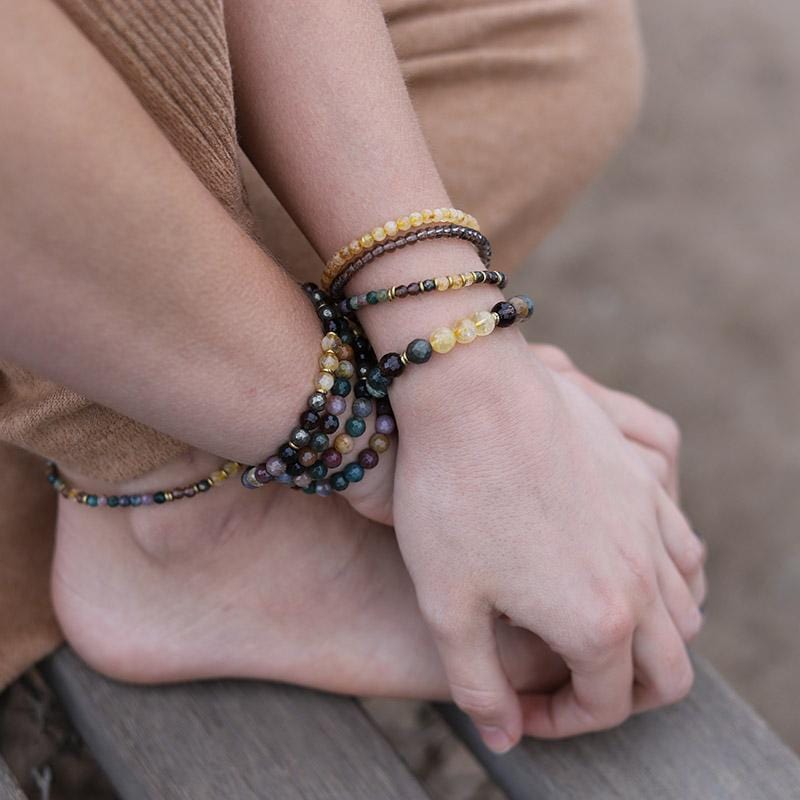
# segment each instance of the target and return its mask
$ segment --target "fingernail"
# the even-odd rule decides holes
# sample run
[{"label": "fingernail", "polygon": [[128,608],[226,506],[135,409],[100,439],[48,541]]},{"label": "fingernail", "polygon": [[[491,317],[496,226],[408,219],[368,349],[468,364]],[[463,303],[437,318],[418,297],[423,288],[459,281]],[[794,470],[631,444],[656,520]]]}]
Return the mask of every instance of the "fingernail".
[{"label": "fingernail", "polygon": [[500,728],[492,726],[476,726],[484,742],[489,749],[498,754],[502,754],[508,752],[512,746],[512,741],[506,732]]}]

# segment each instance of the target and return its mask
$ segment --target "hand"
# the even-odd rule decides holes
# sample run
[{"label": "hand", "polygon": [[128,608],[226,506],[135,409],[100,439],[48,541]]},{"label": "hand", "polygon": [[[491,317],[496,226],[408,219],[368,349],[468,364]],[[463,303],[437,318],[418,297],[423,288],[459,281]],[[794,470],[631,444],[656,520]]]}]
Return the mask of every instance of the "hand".
[{"label": "hand", "polygon": [[[522,732],[543,737],[566,736],[617,725],[631,713],[683,698],[692,683],[692,670],[684,643],[700,630],[702,587],[689,588],[700,571],[705,552],[672,499],[621,431],[573,379],[549,370],[528,353],[482,363],[481,386],[503,386],[503,391],[467,405],[467,395],[454,389],[426,399],[426,412],[403,422],[396,471],[394,501],[396,533],[424,615],[433,630],[456,703],[472,716],[490,747],[502,751],[516,742]],[[571,681],[556,693],[516,697],[499,662],[492,622],[497,615],[540,636],[569,665]],[[450,413],[436,413],[447,402]],[[466,402],[454,407],[452,397]]]}]

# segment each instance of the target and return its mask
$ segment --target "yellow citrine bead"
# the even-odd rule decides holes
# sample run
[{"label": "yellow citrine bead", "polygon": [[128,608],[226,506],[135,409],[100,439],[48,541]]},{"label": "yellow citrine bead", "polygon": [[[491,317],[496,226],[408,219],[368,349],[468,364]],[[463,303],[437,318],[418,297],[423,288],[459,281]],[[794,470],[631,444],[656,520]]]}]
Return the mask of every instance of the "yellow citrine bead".
[{"label": "yellow citrine bead", "polygon": [[422,214],[423,219],[423,223],[427,224],[433,222],[434,218],[434,212],[430,209],[423,209]]},{"label": "yellow citrine bead", "polygon": [[224,470],[219,470],[212,473],[210,477],[212,482],[216,484],[224,482],[229,477]]},{"label": "yellow citrine bead", "polygon": [[473,273],[464,273],[462,275],[463,285],[466,287],[472,286],[475,282],[475,278]]},{"label": "yellow citrine bead", "polygon": [[457,274],[459,275],[453,275],[450,279],[452,287],[455,289],[463,288],[465,284],[463,275]]},{"label": "yellow citrine bead", "polygon": [[423,224],[423,215],[419,212],[414,212],[408,216],[412,227],[418,227]]},{"label": "yellow citrine bead", "polygon": [[442,215],[443,221],[448,221],[448,222],[452,221],[453,215],[453,209],[449,208],[443,208],[442,211]]},{"label": "yellow citrine bead", "polygon": [[320,392],[328,392],[334,386],[334,376],[327,372],[321,372],[316,379],[315,386]]},{"label": "yellow citrine bead", "polygon": [[463,223],[465,217],[465,213],[462,210],[456,209],[455,212],[454,220],[458,223]]},{"label": "yellow citrine bead", "polygon": [[410,221],[408,216],[403,216],[396,219],[397,226],[400,231],[406,231],[410,229],[411,225]]},{"label": "yellow citrine bead", "polygon": [[391,238],[397,236],[398,230],[397,224],[394,220],[390,220],[384,223],[383,227],[387,235]]},{"label": "yellow citrine bead", "polygon": [[340,365],[339,359],[332,353],[325,353],[320,357],[319,362],[320,368],[324,371],[333,373]]},{"label": "yellow citrine bead", "polygon": [[433,221],[439,222],[443,220],[443,209],[439,208],[433,209]]},{"label": "yellow citrine bead", "polygon": [[339,251],[339,255],[343,262],[347,261],[350,256],[349,249],[348,245]]},{"label": "yellow citrine bead", "polygon": [[349,453],[354,449],[355,445],[353,438],[349,435],[344,433],[336,436],[333,443],[334,449],[341,454],[345,454]]},{"label": "yellow citrine bead", "polygon": [[456,343],[456,337],[454,333],[450,328],[444,327],[440,327],[433,331],[429,338],[430,344],[435,352],[444,354],[452,350]]},{"label": "yellow citrine bead", "polygon": [[457,342],[463,344],[467,344],[473,341],[477,335],[477,331],[475,323],[471,320],[466,318],[459,321],[455,326],[453,330]]},{"label": "yellow citrine bead", "polygon": [[375,242],[380,242],[384,241],[387,237],[387,233],[384,227],[376,227],[372,232],[372,237]]},{"label": "yellow citrine bead", "polygon": [[354,240],[349,243],[348,248],[350,253],[355,256],[361,253],[362,249],[361,244],[359,240]]},{"label": "yellow citrine bead", "polygon": [[450,282],[447,276],[440,276],[435,278],[435,283],[437,291],[447,291],[450,287]]},{"label": "yellow citrine bead", "polygon": [[374,240],[371,234],[368,233],[361,236],[360,241],[363,249],[370,249],[374,244]]},{"label": "yellow citrine bead", "polygon": [[496,322],[493,314],[489,311],[477,311],[472,316],[472,320],[475,326],[477,335],[480,336],[486,336],[492,333],[495,328]]},{"label": "yellow citrine bead", "polygon": [[223,469],[229,477],[236,475],[240,471],[241,465],[237,462],[227,462],[223,465]]},{"label": "yellow citrine bead", "polygon": [[342,265],[343,261],[339,252],[338,252],[332,257],[330,262],[332,266],[337,267]]},{"label": "yellow citrine bead", "polygon": [[321,342],[321,347],[323,351],[334,350],[342,346],[341,338],[334,333],[327,333],[323,338]]}]

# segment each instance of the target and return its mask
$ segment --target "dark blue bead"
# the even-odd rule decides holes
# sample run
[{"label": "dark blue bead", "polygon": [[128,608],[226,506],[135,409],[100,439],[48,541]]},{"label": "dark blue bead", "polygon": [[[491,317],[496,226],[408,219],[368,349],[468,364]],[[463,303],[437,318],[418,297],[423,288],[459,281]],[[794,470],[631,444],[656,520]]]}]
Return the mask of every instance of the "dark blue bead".
[{"label": "dark blue bead", "polygon": [[119,506],[122,507],[128,507],[130,504],[130,497],[126,495],[123,495],[119,497]]},{"label": "dark blue bead", "polygon": [[415,339],[408,344],[405,352],[406,356],[411,363],[418,364],[426,363],[431,357],[433,351],[430,342],[424,339]]},{"label": "dark blue bead", "polygon": [[293,463],[287,465],[286,470],[286,474],[290,476],[294,477],[298,476],[302,474],[306,471],[304,466],[296,461]]},{"label": "dark blue bead", "polygon": [[351,483],[360,482],[364,476],[364,468],[358,463],[354,462],[347,465],[343,471],[344,477]]},{"label": "dark blue bead", "polygon": [[345,378],[336,378],[333,386],[331,390],[331,393],[338,396],[345,397],[349,395],[352,388],[350,381]]},{"label": "dark blue bead", "polygon": [[362,436],[366,429],[366,423],[362,418],[356,417],[351,417],[346,421],[345,428],[346,432],[351,436],[356,437]]},{"label": "dark blue bead", "polygon": [[330,486],[336,491],[340,492],[345,491],[349,484],[349,480],[342,472],[338,472],[330,477]]},{"label": "dark blue bead", "polygon": [[369,399],[359,395],[353,402],[352,407],[352,412],[355,417],[364,418],[369,417],[373,410],[373,403]]},{"label": "dark blue bead", "polygon": [[204,479],[197,483],[197,489],[201,492],[207,491],[212,487],[209,481]]}]

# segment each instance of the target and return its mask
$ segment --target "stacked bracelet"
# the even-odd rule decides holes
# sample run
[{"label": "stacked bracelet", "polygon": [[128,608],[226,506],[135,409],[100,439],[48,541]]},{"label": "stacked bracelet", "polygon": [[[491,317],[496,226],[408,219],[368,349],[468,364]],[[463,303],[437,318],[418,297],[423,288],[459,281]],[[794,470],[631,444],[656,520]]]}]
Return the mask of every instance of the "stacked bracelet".
[{"label": "stacked bracelet", "polygon": [[443,223],[434,226],[420,229],[403,235],[375,246],[360,256],[349,261],[340,268],[324,275],[322,280],[323,288],[328,289],[334,298],[339,298],[350,279],[358,272],[375,259],[387,253],[394,252],[416,242],[444,238],[457,238],[470,243],[475,247],[484,266],[488,269],[491,262],[491,246],[488,239],[480,232],[468,226],[449,223]]},{"label": "stacked bracelet", "polygon": [[321,283],[323,288],[328,288],[331,282],[348,263],[359,256],[364,254],[388,240],[390,241],[402,236],[407,232],[442,223],[453,223],[479,231],[478,222],[473,216],[455,208],[437,208],[413,212],[388,221],[356,238],[336,252],[328,261],[323,272]]},{"label": "stacked bracelet", "polygon": [[160,490],[149,493],[106,495],[86,492],[71,486],[62,478],[55,463],[48,462],[47,480],[55,490],[67,499],[92,507],[122,508],[165,504],[181,499],[188,499],[198,496],[223,483],[240,471],[242,465],[237,462],[230,461],[223,464],[220,469],[206,477],[188,486]]},{"label": "stacked bracelet", "polygon": [[506,286],[507,277],[504,273],[497,271],[474,271],[470,272],[430,278],[404,285],[396,285],[386,289],[375,290],[343,299],[336,306],[341,313],[349,313],[365,307],[408,297],[417,297],[424,294],[462,288],[482,284],[493,284],[502,289]]}]

